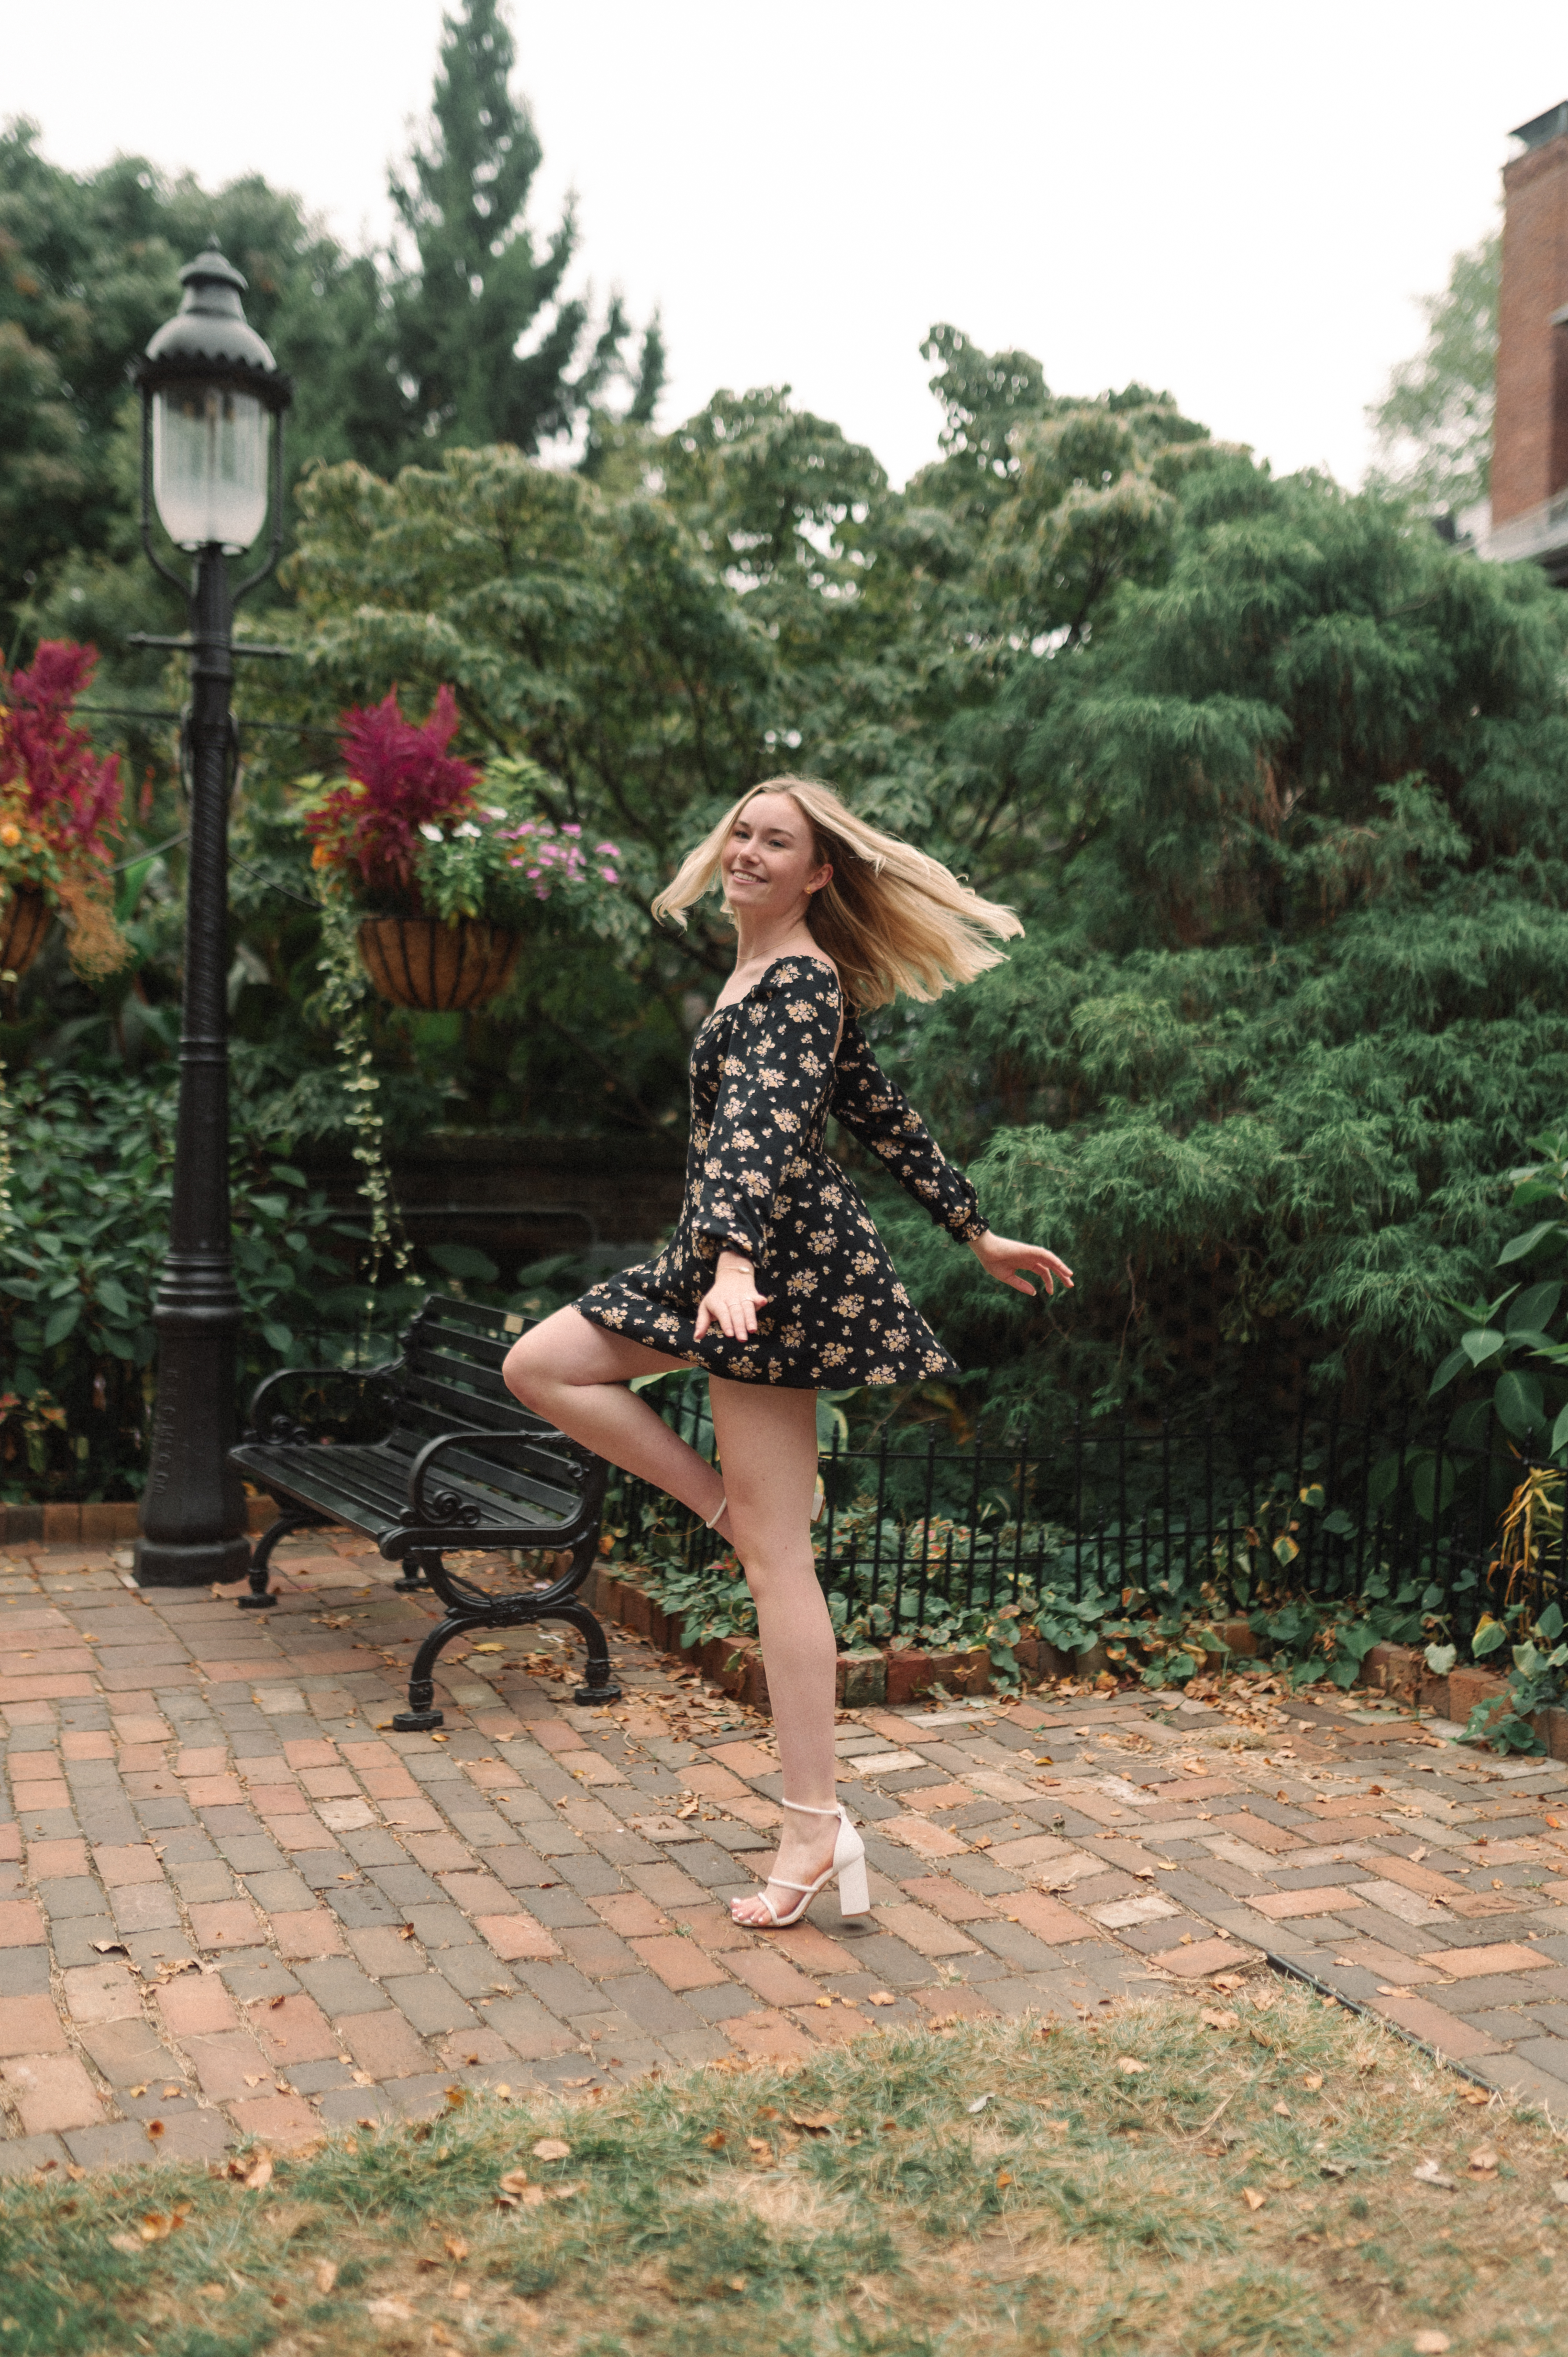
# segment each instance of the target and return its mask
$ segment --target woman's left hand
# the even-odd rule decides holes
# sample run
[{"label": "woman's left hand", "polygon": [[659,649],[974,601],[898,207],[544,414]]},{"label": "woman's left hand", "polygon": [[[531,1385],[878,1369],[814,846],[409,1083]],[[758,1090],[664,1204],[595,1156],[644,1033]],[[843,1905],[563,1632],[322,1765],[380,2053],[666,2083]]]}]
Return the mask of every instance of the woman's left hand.
[{"label": "woman's left hand", "polygon": [[1044,1248],[1009,1240],[988,1231],[972,1241],[971,1248],[989,1275],[1012,1288],[1033,1296],[1036,1288],[1022,1272],[1026,1271],[1041,1279],[1047,1296],[1055,1293],[1058,1280],[1065,1289],[1073,1289],[1072,1271],[1060,1258]]}]

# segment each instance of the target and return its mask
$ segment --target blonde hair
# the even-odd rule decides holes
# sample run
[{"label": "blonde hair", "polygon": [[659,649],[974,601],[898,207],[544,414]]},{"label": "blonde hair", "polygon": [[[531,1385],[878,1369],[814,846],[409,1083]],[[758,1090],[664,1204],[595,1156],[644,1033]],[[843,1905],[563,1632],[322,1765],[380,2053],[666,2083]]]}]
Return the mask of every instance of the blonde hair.
[{"label": "blonde hair", "polygon": [[738,816],[758,794],[788,794],[812,829],[818,858],[832,866],[831,881],[811,897],[806,918],[814,939],[836,964],[849,997],[862,1009],[888,1004],[898,993],[928,1002],[1005,960],[993,940],[1020,936],[1025,929],[1014,909],[984,899],[940,863],[857,817],[832,789],[819,781],[786,775],[764,780],[741,796],[680,867],[668,888],[652,902],[652,913],[685,928],[686,911],[721,879],[721,854]]}]

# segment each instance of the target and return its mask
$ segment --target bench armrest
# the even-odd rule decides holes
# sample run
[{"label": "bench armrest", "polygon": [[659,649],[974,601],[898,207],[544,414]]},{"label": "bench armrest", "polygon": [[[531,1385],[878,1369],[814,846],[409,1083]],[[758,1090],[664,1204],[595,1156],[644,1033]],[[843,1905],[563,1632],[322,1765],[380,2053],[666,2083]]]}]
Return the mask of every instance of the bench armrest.
[{"label": "bench armrest", "polygon": [[[376,1402],[383,1426],[391,1421],[392,1407],[392,1379],[398,1373],[401,1362],[395,1360],[370,1369],[298,1368],[281,1370],[261,1381],[251,1398],[244,1440],[250,1443],[302,1444],[331,1437],[326,1427],[360,1421],[371,1393],[380,1393]],[[306,1383],[328,1394],[312,1415],[303,1417],[288,1411],[284,1386]]]},{"label": "bench armrest", "polygon": [[412,1524],[446,1529],[470,1528],[482,1520],[479,1509],[440,1485],[440,1458],[448,1451],[499,1450],[521,1452],[556,1444],[575,1460],[582,1478],[582,1491],[576,1513],[540,1543],[564,1547],[573,1544],[601,1519],[608,1469],[605,1459],[544,1425],[537,1431],[498,1432],[476,1427],[456,1430],[429,1441],[420,1451],[410,1469],[408,1519]]}]

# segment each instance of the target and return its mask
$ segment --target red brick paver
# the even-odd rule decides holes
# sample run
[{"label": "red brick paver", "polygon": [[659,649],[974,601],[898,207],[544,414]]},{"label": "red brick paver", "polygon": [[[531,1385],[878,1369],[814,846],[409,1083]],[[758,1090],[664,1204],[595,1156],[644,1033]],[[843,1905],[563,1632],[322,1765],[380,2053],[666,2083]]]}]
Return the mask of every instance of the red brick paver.
[{"label": "red brick paver", "polygon": [[[522,1669],[526,1644],[442,1663],[443,1740],[392,1729],[399,1669],[429,1623],[431,1599],[394,1596],[390,1567],[349,1539],[318,1534],[279,1550],[279,1606],[258,1626],[230,1598],[134,1591],[112,1552],[16,1547],[0,1559],[0,1635],[23,1693],[0,1701],[8,1779],[0,1801],[0,1948],[19,1953],[0,2012],[0,2136],[80,2139],[84,2160],[162,2097],[169,2113],[157,2151],[204,2158],[249,2136],[280,2147],[364,2115],[443,2108],[455,2074],[596,2086],[703,2056],[793,2059],[900,2024],[1091,2004],[1114,1988],[1154,2002],[1173,1987],[1260,1970],[1266,1955],[1506,2086],[1568,2093],[1568,1771],[1552,1762],[1499,1761],[1364,1701],[1307,1701],[1242,1682],[1202,1698],[1045,1692],[1028,1702],[844,1714],[846,1782],[867,1739],[929,1762],[924,1783],[872,1776],[884,1813],[865,1820],[874,1911],[846,1925],[831,1893],[791,1932],[760,1934],[732,1921],[729,1898],[756,1888],[779,1814],[772,1729],[754,1713],[669,1672],[643,1641],[611,1631],[625,1703],[605,1713],[575,1708],[570,1682]],[[329,1644],[314,1615],[346,1620]]]}]

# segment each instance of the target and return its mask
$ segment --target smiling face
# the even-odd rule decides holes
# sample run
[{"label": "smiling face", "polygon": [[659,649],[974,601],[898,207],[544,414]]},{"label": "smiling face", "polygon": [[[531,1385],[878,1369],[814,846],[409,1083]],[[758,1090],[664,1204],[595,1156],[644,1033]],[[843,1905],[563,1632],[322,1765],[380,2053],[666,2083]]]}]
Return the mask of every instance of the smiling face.
[{"label": "smiling face", "polygon": [[828,883],[832,872],[831,864],[819,860],[811,826],[790,795],[783,792],[764,792],[750,798],[736,819],[720,857],[726,900],[736,912],[778,920],[803,913],[813,892]]}]

